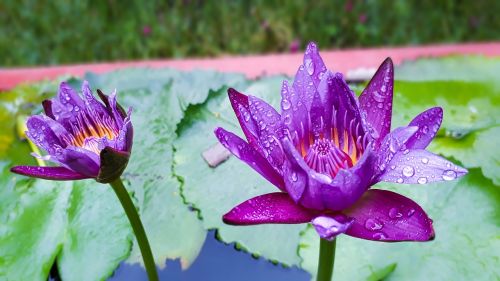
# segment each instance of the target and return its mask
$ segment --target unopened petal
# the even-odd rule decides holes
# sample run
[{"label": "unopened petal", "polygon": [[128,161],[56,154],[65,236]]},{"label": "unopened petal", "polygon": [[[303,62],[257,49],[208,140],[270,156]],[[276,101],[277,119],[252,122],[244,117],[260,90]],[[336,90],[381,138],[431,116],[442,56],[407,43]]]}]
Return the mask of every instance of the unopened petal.
[{"label": "unopened petal", "polygon": [[354,223],[354,219],[345,216],[341,214],[335,215],[322,215],[315,218],[311,221],[312,224],[320,237],[330,241],[340,234],[345,233],[350,227]]}]

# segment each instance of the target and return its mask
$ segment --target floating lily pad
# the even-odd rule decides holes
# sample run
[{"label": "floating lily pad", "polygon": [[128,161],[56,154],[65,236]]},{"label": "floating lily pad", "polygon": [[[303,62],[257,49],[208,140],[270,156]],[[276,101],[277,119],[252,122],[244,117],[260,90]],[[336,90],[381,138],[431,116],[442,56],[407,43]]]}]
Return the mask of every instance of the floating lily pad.
[{"label": "floating lily pad", "polygon": [[[218,229],[219,238],[228,243],[236,242],[250,253],[289,265],[297,265],[300,261],[296,251],[299,240],[299,233],[306,225],[264,225],[239,227],[226,225],[222,221],[222,215],[239,203],[258,195],[278,190],[244,163],[233,157],[215,168],[210,168],[201,156],[202,152],[217,142],[213,132],[216,127],[222,126],[229,130],[241,133],[225,91],[213,92],[205,104],[189,108],[185,118],[179,128],[179,137],[175,142],[175,159],[174,171],[183,181],[182,192],[187,202],[199,210],[205,229]],[[280,87],[283,77],[276,77],[257,81],[249,87],[239,87],[231,85],[245,93],[255,95],[278,104],[280,97]]]},{"label": "floating lily pad", "polygon": [[[498,254],[500,250],[499,228],[500,200],[500,190],[487,179],[477,170],[471,170],[468,175],[455,183],[446,183],[421,186],[399,186],[383,184],[376,185],[380,188],[386,188],[404,194],[422,205],[434,221],[436,236],[434,241],[423,243],[385,243],[360,240],[343,235],[338,237],[334,276],[335,280],[368,280],[378,271],[393,264],[398,266],[383,280],[497,280],[500,276],[500,269],[498,265]],[[302,236],[299,253],[303,260],[302,267],[312,274],[316,271],[319,246],[319,236],[310,227]]]}]

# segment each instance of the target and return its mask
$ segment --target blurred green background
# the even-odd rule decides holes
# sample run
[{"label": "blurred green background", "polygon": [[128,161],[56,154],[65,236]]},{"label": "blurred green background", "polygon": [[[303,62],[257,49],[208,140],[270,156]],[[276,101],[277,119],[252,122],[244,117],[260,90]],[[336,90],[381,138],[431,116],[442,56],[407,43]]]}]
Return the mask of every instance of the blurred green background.
[{"label": "blurred green background", "polygon": [[87,0],[77,1],[55,0],[8,0],[0,2],[0,66],[15,66],[158,58],[277,52],[293,52],[303,48],[311,40],[318,42],[321,48],[336,48],[476,41],[500,40],[500,18],[497,14],[500,9],[500,1],[454,1],[450,0],[398,1],[240,1],[147,1]]}]

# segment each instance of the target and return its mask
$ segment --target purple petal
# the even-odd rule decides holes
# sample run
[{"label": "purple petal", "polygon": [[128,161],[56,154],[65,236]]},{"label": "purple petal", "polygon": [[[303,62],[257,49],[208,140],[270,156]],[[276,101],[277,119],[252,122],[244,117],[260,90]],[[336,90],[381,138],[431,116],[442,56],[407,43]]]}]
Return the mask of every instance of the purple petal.
[{"label": "purple petal", "polygon": [[382,142],[378,151],[378,155],[377,168],[378,166],[377,176],[383,173],[389,167],[388,165],[397,153],[403,152],[407,150],[406,144],[419,128],[415,126],[409,127],[401,127],[397,128],[387,135]]},{"label": "purple petal", "polygon": [[430,152],[421,149],[398,152],[389,163],[385,171],[379,178],[381,181],[410,184],[423,184],[440,181],[447,181],[456,179],[467,174],[467,170],[458,166],[447,160]]},{"label": "purple petal", "polygon": [[88,150],[81,148],[73,146],[69,146],[65,149],[58,151],[55,156],[59,163],[72,170],[80,174],[90,177],[94,178],[98,176],[99,170],[99,166],[100,160],[98,155]]},{"label": "purple petal", "polygon": [[[349,147],[353,145],[353,139],[363,138],[365,134],[363,130],[361,116],[354,92],[348,86],[341,73],[335,73],[329,85],[329,95],[333,100],[334,111],[332,114],[332,119],[330,120],[332,128],[336,128],[337,135],[339,143],[339,147],[343,148],[347,145]],[[345,133],[347,133],[348,138],[345,140]]]},{"label": "purple petal", "polygon": [[261,195],[248,200],[240,204],[223,216],[223,220],[226,224],[237,225],[273,224],[296,224],[309,222],[316,214],[311,211],[301,207],[293,202],[287,193],[278,192]]},{"label": "purple petal", "polygon": [[308,111],[304,102],[301,101],[300,98],[293,88],[289,86],[288,81],[283,81],[281,93],[282,97],[281,101],[282,117],[282,122],[288,129],[295,146],[299,144],[299,140],[305,141],[304,145],[305,144],[308,148],[309,142],[309,124]]},{"label": "purple petal", "polygon": [[409,126],[416,126],[420,129],[411,137],[406,146],[411,149],[423,149],[427,147],[432,140],[436,135],[440,127],[443,117],[443,111],[441,107],[435,107],[427,110],[423,112],[417,116],[410,122]]},{"label": "purple petal", "polygon": [[88,81],[84,80],[82,84],[82,92],[84,99],[85,104],[88,109],[96,112],[100,114],[107,114],[107,111],[104,105],[95,98],[90,88]]},{"label": "purple petal", "polygon": [[109,100],[109,105],[112,115],[113,116],[117,126],[119,128],[123,126],[124,118],[126,117],[125,115],[119,107],[116,98],[116,89],[110,96],[108,100]]},{"label": "purple petal", "polygon": [[327,69],[319,53],[317,46],[314,42],[310,42],[307,47],[304,55],[304,59],[303,64],[308,74],[310,75],[313,82],[317,88],[320,83],[321,79],[323,75],[327,70]]},{"label": "purple petal", "polygon": [[27,122],[27,126],[28,130],[27,135],[36,145],[44,149],[48,153],[52,155],[55,154],[57,148],[66,147],[70,142],[71,137],[64,127],[62,127],[59,123],[48,117],[43,115],[34,115],[29,118]]},{"label": "purple petal", "polygon": [[435,235],[432,225],[432,221],[421,207],[416,203],[410,199],[393,192],[384,190],[371,189],[366,192],[359,201],[348,209],[343,211],[344,214],[355,219],[351,227],[347,230],[346,234],[355,237],[368,240],[373,240],[389,242],[404,241],[426,241],[433,240]]},{"label": "purple petal", "polygon": [[325,239],[330,241],[340,234],[345,233],[353,223],[354,219],[339,214],[337,215],[325,215],[319,216],[315,218],[311,222],[317,232],[321,238]]},{"label": "purple petal", "polygon": [[258,137],[257,128],[253,118],[251,118],[249,105],[248,96],[245,95],[235,90],[236,89],[228,88],[228,95],[233,109],[239,122],[241,128],[247,139],[250,144],[259,151],[262,151],[258,143]]},{"label": "purple petal", "polygon": [[308,110],[310,109],[316,90],[314,83],[311,77],[307,72],[304,66],[302,64],[298,70],[295,76],[294,81],[292,86],[294,91],[298,96],[298,100],[297,103],[300,102],[304,104]]},{"label": "purple petal", "polygon": [[361,111],[363,116],[365,129],[375,141],[376,147],[382,141],[385,136],[389,133],[391,125],[392,105],[393,94],[394,72],[392,60],[388,57],[381,65],[362,93],[359,98]]},{"label": "purple petal", "polygon": [[85,179],[90,177],[77,173],[69,169],[62,167],[50,167],[28,166],[17,166],[12,168],[11,167],[11,172],[27,176],[32,177],[50,180],[57,180],[61,181],[68,180],[76,180]]},{"label": "purple petal", "polygon": [[279,140],[283,137],[284,127],[283,123],[281,121],[281,117],[274,108],[262,100],[253,96],[249,96],[249,106],[251,115],[257,126],[257,131],[260,145],[268,162],[280,172],[283,161],[283,154]]},{"label": "purple petal", "polygon": [[283,179],[263,156],[241,138],[230,132],[226,131],[222,128],[218,128],[214,131],[216,136],[223,146],[227,148],[230,152],[238,158],[246,163],[270,182],[281,190],[284,190],[284,186]]},{"label": "purple petal", "polygon": [[55,117],[52,111],[52,101],[50,100],[44,100],[42,103],[42,104],[44,111],[45,114],[52,119],[56,120],[55,119]]},{"label": "purple petal", "polygon": [[348,207],[354,203],[369,187],[374,173],[373,170],[376,158],[372,151],[369,148],[354,167],[346,170],[342,169],[336,175],[334,179],[327,175],[318,173],[310,168],[288,139],[284,139],[283,143],[286,159],[283,169],[283,178],[285,183],[285,187],[291,198],[296,202],[307,208],[319,210],[328,210],[337,211]]}]

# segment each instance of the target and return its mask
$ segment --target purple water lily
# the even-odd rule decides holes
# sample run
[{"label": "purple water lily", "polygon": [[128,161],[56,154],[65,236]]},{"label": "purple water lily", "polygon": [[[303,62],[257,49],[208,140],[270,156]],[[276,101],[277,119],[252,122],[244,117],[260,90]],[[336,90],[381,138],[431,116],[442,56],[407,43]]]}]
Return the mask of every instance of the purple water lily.
[{"label": "purple water lily", "polygon": [[218,139],[234,155],[248,164],[281,191],[255,197],[242,203],[223,216],[223,220],[228,224],[249,225],[268,223],[279,223],[290,224],[312,222],[320,237],[329,240],[342,233],[362,239],[386,241],[426,241],[434,238],[432,221],[418,204],[410,199],[391,191],[369,188],[380,181],[410,184],[424,184],[432,182],[452,180],[465,175],[468,171],[424,149],[435,136],[441,124],[443,112],[440,107],[431,108],[415,117],[408,126],[397,128],[390,133],[394,76],[393,64],[390,58],[384,61],[358,99],[340,74],[327,70],[314,43],[310,43],[305,53],[303,64],[299,68],[292,85],[284,80],[281,92],[281,114],[268,104],[259,98],[242,94],[233,89],[229,89],[229,98],[247,141],[221,128],[217,128],[215,132]]},{"label": "purple water lily", "polygon": [[105,183],[113,181],[119,177],[128,163],[132,146],[133,129],[130,120],[131,109],[126,113],[116,101],[116,91],[109,97],[98,90],[98,94],[103,103],[99,102],[94,96],[86,80],[82,85],[83,98],[66,83],[61,83],[57,97],[43,102],[44,114],[31,116],[27,122],[28,130],[26,134],[29,139],[48,153],[44,156],[33,155],[60,165],[43,167],[33,166],[18,166],[11,168],[12,172],[28,176],[52,180],[74,180],[92,178]]}]

